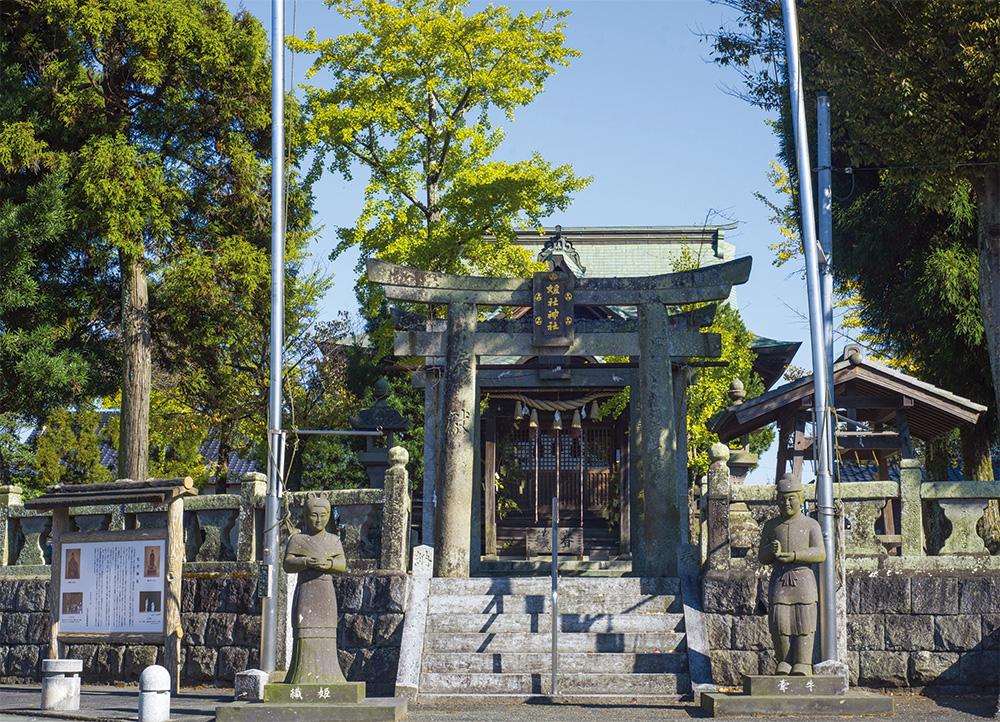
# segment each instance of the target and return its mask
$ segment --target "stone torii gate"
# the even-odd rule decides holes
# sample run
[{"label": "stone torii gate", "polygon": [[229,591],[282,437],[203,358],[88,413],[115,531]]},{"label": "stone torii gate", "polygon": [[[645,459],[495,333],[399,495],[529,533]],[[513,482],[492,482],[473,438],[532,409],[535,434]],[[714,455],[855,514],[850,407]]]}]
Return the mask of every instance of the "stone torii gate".
[{"label": "stone torii gate", "polygon": [[[576,279],[554,256],[552,268],[529,279],[461,276],[425,271],[374,260],[367,261],[367,279],[382,286],[388,300],[448,306],[445,329],[396,332],[394,348],[396,356],[444,357],[444,398],[440,472],[435,481],[438,501],[434,526],[435,576],[469,577],[477,435],[476,365],[478,356],[579,355],[639,356],[639,394],[631,399],[639,409],[639,527],[633,535],[640,553],[633,555],[633,571],[648,576],[676,576],[681,511],[678,502],[677,428],[672,361],[721,356],[721,337],[698,330],[712,321],[703,314],[669,314],[667,307],[721,300],[729,297],[733,286],[747,282],[753,260],[748,257],[689,271],[642,277]],[[588,306],[636,306],[638,320],[573,321],[573,303]],[[522,319],[478,321],[477,309],[480,305],[491,310],[499,306],[532,307],[534,313]]]}]

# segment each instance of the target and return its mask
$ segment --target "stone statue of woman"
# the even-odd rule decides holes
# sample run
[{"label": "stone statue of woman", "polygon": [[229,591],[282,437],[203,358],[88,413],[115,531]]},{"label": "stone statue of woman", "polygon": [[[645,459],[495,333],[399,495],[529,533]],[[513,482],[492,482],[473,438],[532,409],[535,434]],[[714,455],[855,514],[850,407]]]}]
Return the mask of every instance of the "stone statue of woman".
[{"label": "stone statue of woman", "polygon": [[774,565],[770,581],[768,599],[768,621],[777,660],[776,675],[811,675],[814,638],[816,632],[818,592],[812,565],[823,562],[826,555],[819,523],[802,514],[803,494],[801,482],[786,474],[776,483],[780,516],[766,522],[762,528],[759,552],[760,562]]},{"label": "stone statue of woman", "polygon": [[338,610],[333,575],[347,571],[346,559],[340,539],[326,530],[331,512],[330,502],[325,498],[311,495],[306,502],[304,520],[307,533],[299,533],[291,536],[286,545],[283,567],[286,572],[298,575],[292,610],[293,646],[291,662],[285,678],[285,684],[332,684],[346,681],[338,660],[337,637]]}]

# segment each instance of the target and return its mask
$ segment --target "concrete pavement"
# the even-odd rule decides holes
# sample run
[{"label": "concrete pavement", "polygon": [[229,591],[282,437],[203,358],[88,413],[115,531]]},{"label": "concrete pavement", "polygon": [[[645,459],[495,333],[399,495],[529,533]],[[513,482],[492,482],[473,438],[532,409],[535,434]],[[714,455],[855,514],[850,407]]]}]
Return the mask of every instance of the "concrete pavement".
[{"label": "concrete pavement", "polygon": [[[544,702],[506,702],[497,698],[485,699],[456,698],[452,700],[440,699],[411,705],[408,719],[417,722],[534,722],[645,722],[655,720],[682,720],[702,717],[699,709],[689,702],[638,702],[626,705],[597,698],[570,700],[558,703]],[[138,691],[135,687],[109,687],[87,686],[82,692],[80,713],[43,713],[37,710],[40,698],[39,686],[0,686],[0,722],[49,722],[53,719],[67,719],[88,722],[120,722],[137,719]],[[887,719],[910,722],[966,722],[993,718],[997,707],[997,696],[927,697],[912,695],[896,696],[896,717]],[[232,700],[230,689],[185,690],[172,700],[172,719],[182,722],[211,722],[214,718],[214,706]]]}]

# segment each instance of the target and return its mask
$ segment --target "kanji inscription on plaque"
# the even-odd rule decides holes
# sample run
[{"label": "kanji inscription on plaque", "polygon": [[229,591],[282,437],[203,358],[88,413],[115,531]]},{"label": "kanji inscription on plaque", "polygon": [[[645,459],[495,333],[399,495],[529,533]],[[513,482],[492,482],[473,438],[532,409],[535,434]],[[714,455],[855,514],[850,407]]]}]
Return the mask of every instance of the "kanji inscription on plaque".
[{"label": "kanji inscription on plaque", "polygon": [[538,346],[570,346],[574,337],[574,303],[575,277],[570,273],[558,270],[535,273],[533,277],[533,320],[534,344]]}]

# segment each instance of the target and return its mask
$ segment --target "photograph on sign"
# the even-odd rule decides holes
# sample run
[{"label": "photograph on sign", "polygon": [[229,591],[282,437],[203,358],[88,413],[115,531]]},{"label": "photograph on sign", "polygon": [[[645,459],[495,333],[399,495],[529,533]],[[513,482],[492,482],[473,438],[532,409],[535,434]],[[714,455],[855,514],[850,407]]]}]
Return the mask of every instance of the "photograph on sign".
[{"label": "photograph on sign", "polygon": [[155,545],[147,545],[144,550],[143,556],[145,561],[144,572],[144,577],[156,577],[160,576],[160,548]]},{"label": "photograph on sign", "polygon": [[68,592],[62,594],[62,613],[65,615],[78,615],[82,613],[83,609],[83,593],[77,592]]},{"label": "photograph on sign", "polygon": [[163,604],[164,582],[163,556],[165,549],[165,540],[143,539],[115,541],[75,541],[63,545],[64,564],[60,587],[62,593],[60,633],[119,633],[162,634],[164,625]]},{"label": "photograph on sign", "polygon": [[69,580],[78,580],[80,577],[80,550],[71,548],[66,550],[65,557],[66,561],[65,578]]}]

